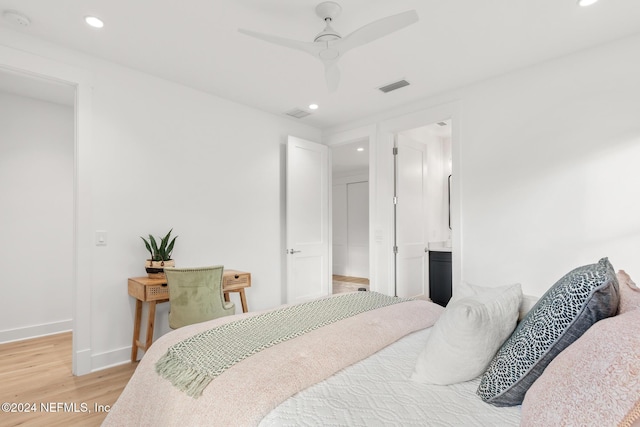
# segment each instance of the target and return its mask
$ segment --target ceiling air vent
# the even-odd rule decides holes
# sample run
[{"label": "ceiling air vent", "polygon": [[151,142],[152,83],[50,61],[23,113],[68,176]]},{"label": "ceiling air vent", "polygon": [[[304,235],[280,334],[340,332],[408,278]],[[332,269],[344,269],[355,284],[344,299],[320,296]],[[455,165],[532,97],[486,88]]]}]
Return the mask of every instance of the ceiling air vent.
[{"label": "ceiling air vent", "polygon": [[307,116],[311,114],[310,113],[306,111],[296,108],[294,109],[286,112],[287,116],[288,115],[299,119]]},{"label": "ceiling air vent", "polygon": [[404,79],[378,88],[381,92],[386,93],[393,91],[406,86],[410,85],[410,83]]},{"label": "ceiling air vent", "polygon": [[447,123],[443,121],[439,122],[437,122],[437,125],[443,127],[443,126],[447,126]]}]

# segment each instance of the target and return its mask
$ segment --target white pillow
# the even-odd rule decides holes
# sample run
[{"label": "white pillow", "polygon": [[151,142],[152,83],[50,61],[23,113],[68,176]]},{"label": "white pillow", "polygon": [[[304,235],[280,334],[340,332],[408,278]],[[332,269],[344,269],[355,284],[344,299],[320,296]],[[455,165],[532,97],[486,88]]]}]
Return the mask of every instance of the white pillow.
[{"label": "white pillow", "polygon": [[417,382],[444,385],[467,381],[475,378],[484,372],[497,351],[514,330],[518,318],[522,295],[521,284],[516,284],[507,286],[490,288],[476,286],[463,282],[432,329],[425,347],[419,356],[411,379]]}]

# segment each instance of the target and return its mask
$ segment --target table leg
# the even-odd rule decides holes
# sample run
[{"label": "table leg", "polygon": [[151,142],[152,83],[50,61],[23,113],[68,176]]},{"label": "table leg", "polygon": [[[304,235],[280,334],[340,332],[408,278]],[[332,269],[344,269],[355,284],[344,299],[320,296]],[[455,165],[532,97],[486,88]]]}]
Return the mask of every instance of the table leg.
[{"label": "table leg", "polygon": [[147,351],[151,345],[153,340],[154,325],[155,319],[156,305],[156,301],[149,301],[149,308],[147,328],[146,339],[144,350]]},{"label": "table leg", "polygon": [[248,311],[247,303],[245,295],[244,288],[242,288],[239,290],[241,302],[243,313],[247,313]]},{"label": "table leg", "polygon": [[138,345],[137,343],[139,339],[140,329],[142,317],[142,302],[143,301],[136,299],[136,307],[134,325],[133,338],[132,342],[131,359],[132,363],[137,361]]},{"label": "table leg", "polygon": [[230,302],[230,299],[229,292],[224,292],[223,295],[224,293],[224,298],[225,302]]}]

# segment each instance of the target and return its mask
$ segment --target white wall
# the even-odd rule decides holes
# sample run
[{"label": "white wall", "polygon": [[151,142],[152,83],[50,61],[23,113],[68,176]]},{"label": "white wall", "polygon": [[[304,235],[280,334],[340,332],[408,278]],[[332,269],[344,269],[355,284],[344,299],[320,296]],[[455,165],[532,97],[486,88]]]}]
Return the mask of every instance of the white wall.
[{"label": "white wall", "polygon": [[427,191],[429,203],[427,207],[429,221],[427,230],[429,242],[442,242],[450,241],[451,237],[451,231],[449,227],[449,177],[452,173],[451,168],[451,141],[449,137],[439,137],[435,140],[427,143],[427,160],[428,164],[427,177]]},{"label": "white wall", "polygon": [[464,121],[461,129],[463,182],[464,276],[468,281],[480,283],[522,282],[525,292],[540,294],[570,269],[608,256],[616,269],[629,269],[630,274],[640,277],[640,200],[637,185],[640,180],[640,85],[637,80],[640,73],[640,37],[634,37],[534,67],[470,88],[464,95]]},{"label": "white wall", "polygon": [[[637,77],[640,73],[640,36],[635,36],[511,73],[338,128],[325,130],[324,140],[337,140],[342,133],[354,136],[354,129],[366,129],[377,123],[380,128],[386,121],[400,117],[425,117],[455,104],[457,118],[453,121],[454,227],[454,288],[461,279],[488,286],[520,281],[526,293],[541,295],[561,276],[576,266],[596,262],[601,256],[608,256],[616,269],[627,269],[632,276],[640,277],[640,198],[638,194],[640,147],[640,87]],[[378,151],[384,155],[389,142],[386,134],[378,133]],[[388,173],[384,160],[378,159],[376,165],[378,173]],[[378,199],[383,199],[389,190],[379,185]],[[377,206],[378,217],[385,218],[385,206]]]},{"label": "white wall", "polygon": [[[126,277],[144,275],[143,264],[146,253],[139,235],[162,235],[172,228],[178,236],[173,256],[178,266],[219,265],[252,272],[252,288],[246,291],[249,308],[255,310],[273,307],[283,302],[281,286],[284,275],[281,269],[281,218],[283,214],[283,145],[288,133],[311,139],[318,139],[314,131],[288,121],[153,78],[120,69],[107,70],[99,69],[94,95],[94,216],[96,228],[109,231],[109,247],[96,248],[93,307],[107,304],[109,311],[93,309],[95,343],[91,348],[98,353],[113,349],[115,335],[124,348],[129,346],[133,317],[133,300],[126,295]],[[167,316],[168,308],[166,304],[159,307],[157,334],[168,331]],[[116,331],[113,326],[113,318],[122,319]],[[109,336],[111,344],[100,338]]]},{"label": "white wall", "polygon": [[[95,229],[108,231],[108,246],[102,247],[92,246],[91,321],[91,365],[94,370],[129,360],[134,316],[134,300],[127,293],[127,277],[145,275],[143,264],[147,253],[139,236],[149,234],[160,235],[172,228],[178,236],[174,256],[178,266],[219,264],[251,272],[253,285],[246,293],[250,311],[275,307],[284,301],[282,282],[284,278],[284,146],[288,134],[319,142],[320,131],[294,119],[272,115],[125,68],[11,32],[1,30],[3,44],[85,69],[93,78],[92,108],[91,221]],[[168,331],[167,316],[168,304],[161,304],[157,312],[156,337]],[[232,295],[239,311],[239,301]]]},{"label": "white wall", "polygon": [[0,313],[0,342],[4,342],[71,330],[73,261],[73,211],[74,121],[73,108],[16,95],[0,92],[0,197],[2,207],[0,211],[0,234],[2,241],[0,256],[2,267],[2,309]]}]

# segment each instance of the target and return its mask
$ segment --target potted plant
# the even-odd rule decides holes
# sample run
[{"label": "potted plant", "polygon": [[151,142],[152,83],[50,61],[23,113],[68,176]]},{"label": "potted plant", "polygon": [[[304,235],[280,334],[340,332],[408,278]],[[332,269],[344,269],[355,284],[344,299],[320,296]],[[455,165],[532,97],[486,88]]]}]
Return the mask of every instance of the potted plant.
[{"label": "potted plant", "polygon": [[150,254],[150,259],[146,259],[145,268],[149,278],[164,278],[164,267],[174,267],[175,263],[171,256],[174,246],[175,241],[178,236],[176,236],[170,241],[172,229],[160,240],[160,244],[158,247],[157,240],[149,233],[148,240],[143,237],[141,237],[145,244],[146,248]]}]

